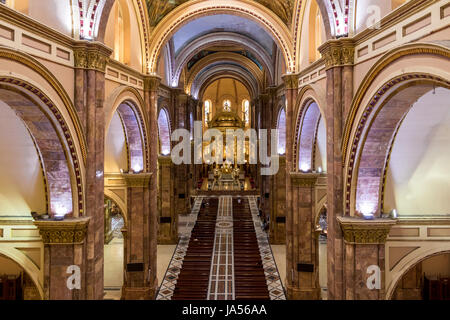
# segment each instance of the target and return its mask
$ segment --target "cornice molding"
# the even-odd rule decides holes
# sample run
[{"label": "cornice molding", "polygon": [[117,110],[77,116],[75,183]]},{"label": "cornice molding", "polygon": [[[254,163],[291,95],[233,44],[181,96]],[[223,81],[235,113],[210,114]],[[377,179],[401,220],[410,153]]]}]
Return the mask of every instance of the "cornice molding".
[{"label": "cornice molding", "polygon": [[343,233],[345,242],[349,244],[384,244],[392,226],[396,224],[398,220],[390,219],[380,219],[366,220],[359,218],[345,216],[345,217],[340,216],[336,218],[340,225]]},{"label": "cornice molding", "polygon": [[38,220],[34,221],[34,225],[38,228],[44,244],[48,245],[61,244],[66,245],[75,244],[79,244],[83,243],[86,235],[87,229],[90,219],[90,217],[85,217],[81,218],[76,218],[68,219],[60,221],[46,220]]},{"label": "cornice molding", "polygon": [[325,62],[325,66],[327,70],[334,67],[349,65],[353,65],[354,63],[355,44],[353,38],[342,38],[338,39],[333,39],[329,40],[319,47],[318,49],[321,53]]},{"label": "cornice molding", "polygon": [[121,175],[125,180],[128,188],[129,187],[148,187],[151,179],[152,173],[141,173],[135,174],[125,173]]}]

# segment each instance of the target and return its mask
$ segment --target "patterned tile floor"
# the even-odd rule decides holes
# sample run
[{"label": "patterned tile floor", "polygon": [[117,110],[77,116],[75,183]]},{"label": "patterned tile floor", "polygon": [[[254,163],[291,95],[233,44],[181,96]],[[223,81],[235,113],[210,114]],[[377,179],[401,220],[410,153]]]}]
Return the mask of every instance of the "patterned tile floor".
[{"label": "patterned tile floor", "polygon": [[185,217],[180,217],[179,226],[179,231],[180,239],[176,248],[175,249],[174,254],[169,265],[157,296],[157,300],[171,300],[178,276],[182,267],[184,257],[187,250],[191,233],[197,219],[201,204],[203,200],[202,196],[196,198],[194,205],[190,214]]},{"label": "patterned tile floor", "polygon": [[286,300],[286,296],[272,251],[270,246],[268,237],[266,232],[262,228],[261,220],[258,216],[258,211],[257,204],[255,196],[248,196],[248,198],[253,219],[254,225],[264,269],[267,283],[271,300]]},{"label": "patterned tile floor", "polygon": [[[233,221],[231,196],[220,197],[217,221],[213,262],[211,269],[209,289],[208,291],[210,300],[234,299],[233,270]],[[157,300],[171,300],[188,246],[191,233],[196,221],[200,208],[203,197],[197,197],[194,205],[191,214],[180,219],[181,224],[179,228],[180,239],[168,268],[157,297]],[[271,300],[285,300],[286,296],[266,233],[262,228],[258,212],[255,196],[248,196],[251,211],[268,288]]]}]

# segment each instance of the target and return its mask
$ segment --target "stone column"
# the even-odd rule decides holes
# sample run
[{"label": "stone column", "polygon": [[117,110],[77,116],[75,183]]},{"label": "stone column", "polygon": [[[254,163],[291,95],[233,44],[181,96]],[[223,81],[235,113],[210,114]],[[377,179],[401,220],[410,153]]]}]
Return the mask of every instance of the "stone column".
[{"label": "stone column", "polygon": [[271,210],[270,222],[269,237],[271,244],[286,244],[286,191],[285,187],[286,181],[286,169],[285,156],[279,156],[279,170],[277,174],[272,178],[271,193],[271,197],[272,201]]},{"label": "stone column", "polygon": [[[293,136],[293,126],[294,116],[293,114],[298,91],[298,76],[290,74],[283,76],[284,86],[285,84],[286,110],[286,158],[285,162],[286,170],[286,245],[286,279],[285,281],[286,285],[290,283],[293,284],[297,283],[295,272],[296,268],[294,259],[295,253],[295,247],[296,245],[294,235],[294,224],[297,218],[294,214],[292,205],[293,197],[291,187],[291,179],[290,174],[293,170],[292,158]],[[288,289],[288,298],[292,297],[292,292],[290,295]]]},{"label": "stone column", "polygon": [[104,292],[103,275],[104,222],[104,213],[103,209],[104,203],[104,146],[105,118],[103,106],[105,97],[105,76],[106,64],[112,51],[101,43],[81,41],[77,43],[74,49],[75,67],[75,103],[85,130],[87,145],[86,178],[86,205],[85,212],[80,212],[80,216],[85,215],[91,218],[87,234],[86,241],[89,252],[86,263],[86,271],[87,299],[103,299]]},{"label": "stone column", "polygon": [[122,290],[122,299],[127,300],[132,300],[153,299],[155,295],[157,283],[155,283],[153,275],[156,275],[156,270],[152,268],[149,252],[151,249],[151,215],[149,202],[150,196],[150,181],[153,173],[141,173],[137,174],[122,174],[127,184],[127,210],[128,216],[124,242],[126,256],[124,256],[124,282]]},{"label": "stone column", "polygon": [[293,224],[292,229],[293,245],[289,253],[288,261],[291,261],[291,272],[289,281],[286,282],[287,291],[289,299],[315,300],[320,299],[320,295],[318,259],[318,239],[315,233],[315,207],[316,199],[315,186],[321,174],[315,173],[308,173],[290,172],[291,186],[291,193],[294,200],[292,203]]},{"label": "stone column", "polygon": [[159,184],[159,192],[160,196],[159,213],[158,244],[176,244],[178,240],[177,230],[178,220],[178,215],[174,205],[174,200],[175,196],[173,190],[174,190],[173,167],[175,166],[172,162],[170,156],[158,156]]},{"label": "stone column", "polygon": [[[175,211],[177,215],[182,214],[186,214],[189,212],[188,171],[188,164],[181,164],[179,165],[173,165],[174,171],[174,188],[170,191],[175,190],[174,197],[174,201]],[[182,90],[178,89],[174,89],[175,101],[175,127],[172,129],[189,129],[188,122],[188,109],[189,97]]]},{"label": "stone column", "polygon": [[[88,216],[83,218],[72,218],[61,221],[43,220],[37,220],[33,222],[38,228],[44,244],[44,298],[47,300],[81,300],[87,298],[87,259],[88,253],[85,239],[90,219]],[[68,283],[74,285],[69,288]]]},{"label": "stone column", "polygon": [[[360,218],[346,217],[340,216],[337,220],[342,230],[344,239],[345,285],[344,291],[346,300],[380,300],[385,299],[385,246],[386,238],[389,233],[390,229],[398,221],[391,219],[383,219],[365,220]],[[379,274],[374,270],[368,268],[371,267],[379,268]],[[379,277],[379,287],[376,286],[376,277]]]},{"label": "stone column", "polygon": [[158,96],[158,90],[161,79],[159,77],[151,75],[144,76],[144,101],[146,110],[148,115],[149,141],[148,145],[150,149],[149,155],[150,159],[150,171],[152,175],[150,178],[149,209],[150,207],[149,226],[149,248],[147,253],[149,256],[149,260],[150,278],[149,285],[154,291],[152,294],[152,299],[156,293],[157,283],[156,273],[157,267],[157,246],[158,224],[157,187],[157,174],[158,156],[159,152],[158,147],[158,125],[157,112],[158,108],[157,104]]},{"label": "stone column", "polygon": [[[271,114],[272,112],[270,94],[260,94],[259,98],[260,104],[261,116],[261,129],[267,130],[267,150],[269,156],[270,152],[271,139],[270,141],[271,133]],[[271,176],[266,175],[262,176],[260,170],[258,173],[260,176],[260,186],[261,208],[264,215],[271,215]],[[263,146],[259,146],[260,148]]]},{"label": "stone column", "polygon": [[337,40],[329,40],[319,48],[325,60],[327,77],[327,105],[326,109],[327,137],[327,179],[328,183],[327,198],[328,240],[327,244],[328,276],[328,299],[344,299],[344,281],[343,257],[343,240],[341,231],[337,224],[336,218],[342,216],[344,211],[343,192],[343,158],[341,145],[345,110],[349,110],[349,104],[353,95],[352,77],[354,57],[354,44],[351,39],[346,38],[342,38]]}]

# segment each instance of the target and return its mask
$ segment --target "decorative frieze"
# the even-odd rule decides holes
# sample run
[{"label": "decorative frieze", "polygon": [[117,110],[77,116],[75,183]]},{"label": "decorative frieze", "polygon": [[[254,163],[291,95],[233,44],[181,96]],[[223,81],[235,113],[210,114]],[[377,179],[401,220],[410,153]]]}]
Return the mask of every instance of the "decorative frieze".
[{"label": "decorative frieze", "polygon": [[354,65],[354,58],[355,46],[353,40],[348,38],[343,38],[339,39],[333,39],[328,41],[318,48],[325,60],[325,65],[327,69],[338,66],[350,65]]},{"label": "decorative frieze", "polygon": [[150,183],[150,179],[152,175],[152,173],[139,173],[135,174],[127,173],[122,174],[122,175],[126,182],[128,188],[129,187],[148,187]]},{"label": "decorative frieze", "polygon": [[316,183],[318,178],[324,174],[316,173],[308,173],[294,172],[290,172],[291,182],[293,186],[306,187],[313,187]]},{"label": "decorative frieze", "polygon": [[349,244],[384,244],[392,226],[396,224],[398,220],[390,219],[379,219],[367,220],[359,218],[350,217],[346,216],[347,217],[336,217],[341,226],[343,233],[345,242]]},{"label": "decorative frieze", "polygon": [[61,221],[49,220],[38,220],[34,221],[34,225],[38,228],[44,244],[82,244],[86,236],[87,228],[91,217],[84,217],[82,218],[76,218],[66,219]]}]

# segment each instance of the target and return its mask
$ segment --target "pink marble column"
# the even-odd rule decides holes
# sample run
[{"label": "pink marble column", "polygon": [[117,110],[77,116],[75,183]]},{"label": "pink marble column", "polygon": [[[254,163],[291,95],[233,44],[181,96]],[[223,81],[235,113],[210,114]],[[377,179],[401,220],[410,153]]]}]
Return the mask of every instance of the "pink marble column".
[{"label": "pink marble column", "polygon": [[151,294],[152,298],[155,296],[157,287],[156,268],[157,270],[157,244],[158,224],[157,187],[157,176],[158,154],[158,126],[157,113],[158,107],[157,103],[158,97],[158,90],[161,79],[155,76],[146,76],[144,79],[144,99],[146,110],[148,115],[149,127],[150,165],[150,171],[152,175],[150,179],[150,185],[149,204],[150,208],[149,225],[149,248],[147,252],[149,256],[150,282],[149,286],[154,290]]},{"label": "pink marble column", "polygon": [[175,169],[170,156],[158,156],[159,178],[159,194],[160,202],[159,206],[160,212],[159,219],[158,240],[158,244],[176,244],[178,241],[178,234],[177,230],[178,220],[178,214],[175,208],[175,202],[174,185],[175,181],[174,177]]},{"label": "pink marble column", "polygon": [[[174,198],[174,202],[176,215],[183,214],[187,214],[189,211],[189,201],[188,194],[189,196],[188,185],[188,164],[181,164],[179,165],[174,165],[174,185],[175,189]],[[189,97],[182,90],[178,89],[173,90],[175,105],[174,109],[175,113],[175,125],[173,129],[182,129],[180,128],[188,129],[188,109]]]},{"label": "pink marble column", "polygon": [[[87,248],[85,238],[90,218],[70,218],[62,221],[42,220],[37,220],[33,222],[38,228],[44,244],[44,298],[47,300],[81,300],[87,298],[87,285],[86,264]],[[68,287],[68,283],[73,285]]]},{"label": "pink marble column", "polygon": [[156,270],[151,260],[152,256],[148,254],[152,249],[151,233],[152,231],[151,208],[149,203],[151,198],[150,191],[150,183],[153,173],[141,173],[139,174],[122,174],[127,184],[127,217],[128,215],[125,237],[124,275],[124,282],[122,290],[122,299],[127,300],[134,300],[153,299],[156,292],[156,287],[155,278]]},{"label": "pink marble column", "polygon": [[293,199],[292,205],[293,225],[293,244],[289,254],[288,260],[291,260],[292,267],[289,281],[285,281],[289,299],[312,300],[316,300],[320,299],[320,290],[318,274],[318,239],[315,233],[315,187],[320,174],[316,173],[306,173],[290,172],[291,187],[291,191]]},{"label": "pink marble column", "polygon": [[[291,181],[290,174],[293,170],[292,156],[293,136],[293,126],[294,116],[293,114],[298,92],[298,76],[289,74],[282,77],[283,79],[285,87],[286,109],[286,189],[286,277],[285,284],[296,283],[298,280],[295,273],[296,268],[294,256],[295,256],[295,251],[299,244],[294,240],[297,238],[295,228],[294,226],[297,219],[293,211],[293,195],[291,187]],[[288,298],[295,298],[293,292],[288,290]]]},{"label": "pink marble column", "polygon": [[91,217],[86,238],[87,251],[86,264],[86,299],[103,299],[104,290],[103,281],[103,258],[104,236],[104,179],[103,175],[104,167],[104,133],[105,127],[103,106],[105,98],[105,76],[106,64],[112,51],[101,43],[78,42],[74,52],[76,73],[75,80],[75,103],[80,116],[84,116],[81,122],[85,125],[85,132],[87,144],[86,179],[86,211],[79,214]]}]

